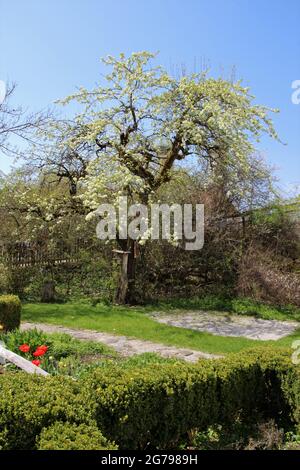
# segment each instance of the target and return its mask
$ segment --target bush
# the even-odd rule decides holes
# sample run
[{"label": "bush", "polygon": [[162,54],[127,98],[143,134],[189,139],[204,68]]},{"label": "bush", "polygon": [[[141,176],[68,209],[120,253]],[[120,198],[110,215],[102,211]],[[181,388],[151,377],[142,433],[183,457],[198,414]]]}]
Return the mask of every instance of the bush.
[{"label": "bush", "polygon": [[0,294],[9,292],[10,286],[10,275],[8,267],[2,262],[0,262]]},{"label": "bush", "polygon": [[274,418],[279,423],[287,426],[300,422],[300,384],[299,369],[290,362],[290,350],[275,351],[270,348],[258,348],[244,353],[216,361],[201,361],[198,365],[168,364],[153,364],[140,368],[123,368],[115,366],[109,370],[109,375],[105,368],[94,370],[85,378],[85,382],[93,391],[97,403],[96,418],[98,426],[108,438],[114,440],[124,449],[142,449],[149,446],[161,449],[174,446],[192,428],[202,430],[217,423],[229,425],[237,420],[258,422],[263,419]]},{"label": "bush", "polygon": [[[44,266],[39,264],[26,266],[26,270],[17,267],[10,272],[10,279],[9,291],[17,293],[21,299],[25,299],[28,301],[40,301],[41,297],[41,292],[46,281],[50,278],[55,283],[57,300],[62,301],[73,299],[78,299],[96,297],[104,301],[112,301],[115,288],[115,276],[111,261],[111,251],[108,246],[103,245],[100,240],[96,240],[94,245],[92,241],[87,250],[84,249],[75,254],[76,260],[71,255],[72,263],[65,263],[55,264],[46,257]],[[70,250],[74,246],[74,242],[67,242],[67,246],[58,248],[55,241],[52,245],[51,253],[59,256],[63,253],[67,260],[70,255]],[[59,244],[63,240],[58,240]],[[1,277],[0,279],[0,289],[1,287]]]},{"label": "bush", "polygon": [[[291,353],[289,349],[276,350],[269,347],[259,347],[219,360],[202,360],[196,365],[173,361],[154,363],[149,356],[141,361],[128,361],[126,365],[105,364],[84,373],[79,381],[58,376],[46,378],[26,375],[22,373],[0,375],[0,449],[35,449],[37,444],[40,448],[68,445],[85,446],[86,438],[74,434],[75,427],[84,424],[93,428],[91,445],[99,442],[95,426],[102,431],[109,440],[117,443],[121,449],[173,448],[185,439],[187,433],[192,430],[204,431],[219,424],[228,430],[234,422],[247,426],[272,420],[285,431],[300,425],[300,368],[291,362]],[[57,423],[69,423],[64,431],[72,443],[54,440]],[[53,427],[48,434],[44,429]],[[88,428],[82,427],[84,436]],[[42,432],[41,441],[36,442]]]},{"label": "bush", "polygon": [[81,424],[79,425],[67,423],[57,422],[48,428],[43,429],[43,430],[37,441],[37,446],[38,450],[116,450],[117,446],[107,441],[98,428],[94,425]]},{"label": "bush", "polygon": [[49,346],[50,343],[48,339],[48,335],[42,331],[35,328],[34,329],[22,331],[23,330],[15,330],[2,335],[1,340],[6,344],[6,348],[18,354],[20,354],[19,346],[23,344],[27,344],[31,347],[31,351],[33,351],[39,346],[43,344]]},{"label": "bush", "polygon": [[71,379],[59,376],[46,378],[22,373],[6,374],[0,376],[0,450],[26,450],[35,449],[36,443],[36,438],[41,432],[43,428],[51,426],[58,421],[79,424],[83,423],[91,424],[94,411],[94,405],[79,383]]},{"label": "bush", "polygon": [[286,440],[290,444],[295,445],[297,436],[292,433],[284,434],[283,430],[279,428],[273,419],[265,422],[255,423],[248,425],[239,422],[233,423],[228,429],[222,425],[216,425],[207,429],[203,432],[193,432],[190,436],[190,441],[186,443],[194,449],[201,450],[283,450]]},{"label": "bush", "polygon": [[4,295],[0,297],[0,328],[4,331],[8,331],[16,329],[20,326],[21,316],[21,303],[18,297],[13,295]]},{"label": "bush", "polygon": [[274,251],[258,245],[254,245],[249,247],[241,259],[239,267],[239,272],[236,290],[239,295],[261,301],[268,302],[279,305],[293,305],[300,308],[300,278],[299,273],[290,271],[290,267],[288,263],[280,258]]},{"label": "bush", "polygon": [[124,449],[145,448],[150,442],[152,447],[157,447],[161,449],[176,443],[182,434],[196,425],[203,426],[211,419],[217,419],[218,408],[217,395],[217,379],[211,363],[207,361],[206,365],[194,366],[179,364],[154,364],[141,368],[129,368],[124,370],[120,367],[111,368],[108,375],[105,368],[93,371],[86,379],[85,383],[94,390],[94,394],[97,405],[96,421],[98,425],[109,438],[114,440]]}]

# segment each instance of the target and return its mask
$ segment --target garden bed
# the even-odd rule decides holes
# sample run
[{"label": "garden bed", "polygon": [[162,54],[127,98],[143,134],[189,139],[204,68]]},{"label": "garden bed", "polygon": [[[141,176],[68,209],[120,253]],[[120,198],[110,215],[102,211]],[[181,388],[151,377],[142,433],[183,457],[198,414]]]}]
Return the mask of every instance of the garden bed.
[{"label": "garden bed", "polygon": [[[76,376],[91,365],[100,363],[105,360],[116,360],[118,356],[116,352],[105,345],[98,342],[88,341],[81,341],[73,338],[69,335],[62,333],[46,333],[34,328],[29,331],[15,331],[0,335],[0,339],[7,349],[21,356],[49,373],[53,375],[65,375]],[[1,367],[0,373],[17,372],[21,371],[14,365],[8,362]]]}]

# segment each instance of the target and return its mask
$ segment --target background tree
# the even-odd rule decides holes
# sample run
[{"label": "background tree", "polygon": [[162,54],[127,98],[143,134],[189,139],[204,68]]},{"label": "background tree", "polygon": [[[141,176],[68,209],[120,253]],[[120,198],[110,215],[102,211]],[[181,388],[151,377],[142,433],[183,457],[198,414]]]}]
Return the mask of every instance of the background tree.
[{"label": "background tree", "polygon": [[[22,155],[19,143],[32,145],[34,142],[37,146],[39,140],[36,131],[49,124],[49,122],[53,117],[52,113],[48,110],[34,113],[29,113],[21,106],[14,106],[11,102],[16,88],[16,84],[9,84],[7,87],[4,100],[0,104],[0,157],[2,152],[2,154],[16,157]],[[14,138],[13,143],[12,142],[12,137]]]},{"label": "background tree", "polygon": [[[111,249],[96,238],[93,223],[85,221],[86,211],[80,202],[70,194],[67,181],[54,182],[52,174],[48,183],[46,176],[39,177],[28,172],[26,167],[13,172],[0,182],[0,273],[0,292],[13,292],[28,300],[50,299],[54,300],[86,296],[106,298],[111,301],[114,287],[114,280],[112,274]],[[57,294],[53,298],[55,285]]]}]

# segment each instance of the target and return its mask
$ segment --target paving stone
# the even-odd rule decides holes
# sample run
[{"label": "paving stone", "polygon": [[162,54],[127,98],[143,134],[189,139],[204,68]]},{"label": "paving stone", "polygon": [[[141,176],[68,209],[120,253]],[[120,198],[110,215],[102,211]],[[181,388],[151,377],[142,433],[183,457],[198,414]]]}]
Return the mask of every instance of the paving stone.
[{"label": "paving stone", "polygon": [[165,314],[160,312],[154,312],[150,315],[155,321],[177,327],[193,330],[207,332],[221,336],[242,336],[250,339],[259,340],[277,340],[294,332],[300,325],[300,323],[288,321],[266,320],[248,316],[229,315],[228,313],[196,311],[194,312],[173,312],[169,314]]}]

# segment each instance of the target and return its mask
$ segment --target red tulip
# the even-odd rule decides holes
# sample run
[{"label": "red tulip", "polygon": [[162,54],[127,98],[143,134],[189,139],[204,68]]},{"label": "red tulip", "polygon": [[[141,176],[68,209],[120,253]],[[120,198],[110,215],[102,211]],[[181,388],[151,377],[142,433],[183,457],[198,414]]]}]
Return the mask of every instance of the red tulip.
[{"label": "red tulip", "polygon": [[33,364],[38,367],[39,365],[40,367],[41,361],[37,359],[36,360],[32,360],[32,364]]},{"label": "red tulip", "polygon": [[37,348],[35,352],[33,354],[34,357],[38,357],[42,356],[47,352],[44,350],[40,350],[42,349]]},{"label": "red tulip", "polygon": [[36,350],[33,354],[34,357],[37,357],[42,356],[47,352],[48,348],[46,345],[41,345],[43,346],[38,346]]},{"label": "red tulip", "polygon": [[28,353],[30,350],[30,346],[28,344],[24,344],[20,346],[19,349],[20,351],[24,353]]}]

